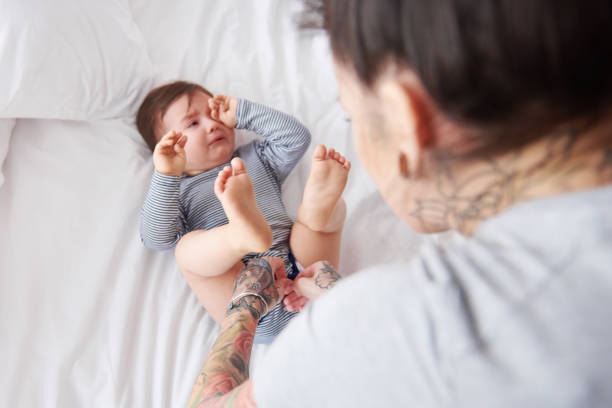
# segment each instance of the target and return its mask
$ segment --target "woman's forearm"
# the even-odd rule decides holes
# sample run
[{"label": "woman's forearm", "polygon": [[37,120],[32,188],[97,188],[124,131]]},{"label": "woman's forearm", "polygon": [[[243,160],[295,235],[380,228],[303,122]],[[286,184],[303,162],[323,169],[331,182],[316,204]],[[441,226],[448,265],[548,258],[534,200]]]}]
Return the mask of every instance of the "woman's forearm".
[{"label": "woman's forearm", "polygon": [[188,407],[233,407],[254,406],[250,393],[250,389],[237,388],[247,380],[252,344],[257,322],[252,313],[246,308],[237,308],[229,311],[222,325],[220,333],[210,352],[199,376],[193,388]]},{"label": "woman's forearm", "polygon": [[[235,282],[233,298],[221,327],[220,333],[210,352],[201,372],[193,388],[188,407],[255,407],[252,395],[252,388],[248,377],[250,357],[254,336],[258,321],[268,310],[268,305],[276,305],[286,291],[288,282],[283,261],[279,258],[253,259],[244,269],[239,272]],[[275,282],[275,274],[281,278]]]}]

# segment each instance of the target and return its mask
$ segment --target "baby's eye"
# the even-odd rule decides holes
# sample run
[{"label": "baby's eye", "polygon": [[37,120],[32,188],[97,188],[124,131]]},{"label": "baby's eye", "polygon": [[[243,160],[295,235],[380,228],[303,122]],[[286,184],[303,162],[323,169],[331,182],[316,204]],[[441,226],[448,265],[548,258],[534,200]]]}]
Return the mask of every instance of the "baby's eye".
[{"label": "baby's eye", "polygon": [[199,121],[192,121],[187,127],[189,128],[195,126],[197,126],[198,122]]}]

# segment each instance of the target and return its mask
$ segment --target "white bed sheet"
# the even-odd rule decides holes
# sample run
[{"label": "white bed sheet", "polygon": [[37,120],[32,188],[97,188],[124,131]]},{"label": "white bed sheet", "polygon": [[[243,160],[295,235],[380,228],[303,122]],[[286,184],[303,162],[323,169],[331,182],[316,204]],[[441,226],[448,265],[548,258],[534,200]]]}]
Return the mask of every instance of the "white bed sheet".
[{"label": "white bed sheet", "polygon": [[[109,119],[77,121],[40,119],[18,119],[2,172],[7,180],[0,188],[0,360],[0,407],[183,407],[218,329],[191,293],[175,265],[172,252],[151,252],[141,245],[138,234],[140,206],[153,168],[150,155],[128,115]],[[374,263],[410,258],[423,240],[394,218],[355,156],[349,125],[337,101],[337,91],[325,38],[298,35],[294,20],[297,3],[286,0],[238,0],[230,2],[191,0],[168,2],[160,0],[130,0],[130,9],[141,32],[154,71],[146,83],[157,84],[180,78],[200,82],[214,92],[223,92],[267,104],[295,115],[311,129],[314,144],[326,143],[345,153],[354,164],[345,194],[348,210],[342,250],[341,273],[347,275]],[[290,214],[295,215],[310,166],[306,157],[285,182],[283,197]]]}]

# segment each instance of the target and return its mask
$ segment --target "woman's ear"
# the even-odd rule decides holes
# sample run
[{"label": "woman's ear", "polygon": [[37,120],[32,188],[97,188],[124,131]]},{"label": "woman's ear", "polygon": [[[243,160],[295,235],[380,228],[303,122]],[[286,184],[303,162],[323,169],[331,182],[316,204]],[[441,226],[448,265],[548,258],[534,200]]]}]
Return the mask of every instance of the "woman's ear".
[{"label": "woman's ear", "polygon": [[398,171],[403,178],[413,178],[418,177],[422,174],[425,149],[432,146],[433,140],[430,126],[432,115],[429,98],[413,72],[407,69],[395,69],[382,75],[376,86],[376,91],[384,111],[385,120],[392,133],[398,156]]}]

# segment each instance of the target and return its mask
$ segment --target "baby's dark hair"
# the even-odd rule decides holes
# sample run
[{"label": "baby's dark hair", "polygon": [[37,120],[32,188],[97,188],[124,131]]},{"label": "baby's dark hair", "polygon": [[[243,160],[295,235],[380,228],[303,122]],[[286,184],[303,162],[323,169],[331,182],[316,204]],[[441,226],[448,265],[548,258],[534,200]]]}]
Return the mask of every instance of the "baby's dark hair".
[{"label": "baby's dark hair", "polygon": [[176,81],[158,87],[151,90],[144,99],[138,110],[136,117],[136,125],[139,132],[151,150],[153,151],[157,142],[157,132],[162,118],[165,114],[168,108],[175,100],[184,95],[188,95],[190,100],[196,92],[202,92],[212,97],[214,95],[205,88],[198,84],[184,81]]}]

